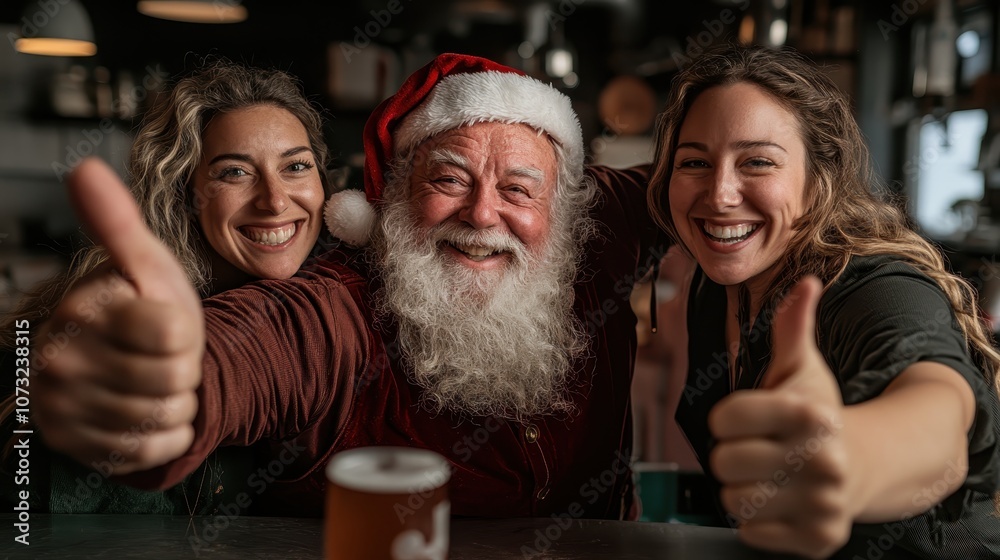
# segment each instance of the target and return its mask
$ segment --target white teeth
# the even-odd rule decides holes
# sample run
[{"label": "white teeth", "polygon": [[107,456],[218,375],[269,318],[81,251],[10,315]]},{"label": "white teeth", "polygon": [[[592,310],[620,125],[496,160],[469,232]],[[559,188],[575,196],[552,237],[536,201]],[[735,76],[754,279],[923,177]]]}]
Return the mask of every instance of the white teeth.
[{"label": "white teeth", "polygon": [[715,238],[725,241],[734,241],[744,237],[755,230],[759,224],[741,224],[734,226],[715,226],[706,222],[703,227],[705,232]]},{"label": "white teeth", "polygon": [[494,254],[496,251],[484,247],[464,244],[455,242],[453,244],[456,248],[470,256],[475,257],[485,257]]},{"label": "white teeth", "polygon": [[251,229],[248,227],[240,229],[244,236],[259,244],[272,246],[279,245],[288,241],[296,233],[296,226],[294,223],[289,226],[275,230],[263,230],[255,228]]}]

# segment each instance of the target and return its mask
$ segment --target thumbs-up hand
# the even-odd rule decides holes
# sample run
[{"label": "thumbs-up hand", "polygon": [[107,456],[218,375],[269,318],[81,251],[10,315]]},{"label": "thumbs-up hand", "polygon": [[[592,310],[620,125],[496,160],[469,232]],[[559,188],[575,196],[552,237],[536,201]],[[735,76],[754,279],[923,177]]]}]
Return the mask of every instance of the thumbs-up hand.
[{"label": "thumbs-up hand", "polygon": [[176,258],[146,227],[131,195],[113,171],[103,163],[94,159],[82,162],[69,177],[70,195],[80,220],[109,252],[110,264],[82,279],[67,293],[48,321],[38,329],[32,353],[35,359],[32,378],[32,415],[48,446],[110,475],[150,469],[182,455],[193,442],[192,422],[198,409],[195,389],[200,385],[204,330],[200,300]]},{"label": "thumbs-up hand", "polygon": [[855,512],[852,508],[850,483],[852,474],[846,445],[842,436],[842,397],[836,380],[816,345],[816,310],[823,287],[817,278],[809,277],[798,283],[776,309],[772,333],[772,360],[759,390],[737,392],[718,403],[709,416],[710,429],[718,442],[710,459],[713,472],[723,485],[721,499],[732,520],[739,523],[740,537],[751,546],[817,558],[825,558],[843,546],[849,537]]}]

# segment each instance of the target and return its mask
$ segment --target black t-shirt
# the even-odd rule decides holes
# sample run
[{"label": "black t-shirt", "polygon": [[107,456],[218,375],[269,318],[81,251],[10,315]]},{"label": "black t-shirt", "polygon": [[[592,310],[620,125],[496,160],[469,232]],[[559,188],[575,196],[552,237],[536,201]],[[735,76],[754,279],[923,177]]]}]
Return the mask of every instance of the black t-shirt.
[{"label": "black t-shirt", "polygon": [[[975,391],[976,416],[969,434],[969,475],[960,489],[928,511],[905,522],[881,524],[856,524],[849,543],[835,558],[896,558],[959,559],[1000,558],[1000,519],[993,517],[993,494],[1000,486],[1000,403],[996,394],[972,360],[945,293],[929,278],[894,256],[854,257],[840,278],[822,295],[817,320],[819,349],[837,377],[844,401],[849,406],[875,397],[906,367],[920,361],[940,362],[960,373]],[[689,373],[676,417],[711,481],[718,487],[707,462],[714,443],[707,425],[708,411],[731,391],[725,335],[726,288],[711,281],[699,268],[694,275],[688,303]],[[743,371],[736,389],[756,388],[770,361],[773,305],[764,307],[748,332],[745,325]],[[914,496],[914,508],[924,509],[932,502],[926,495]]]}]

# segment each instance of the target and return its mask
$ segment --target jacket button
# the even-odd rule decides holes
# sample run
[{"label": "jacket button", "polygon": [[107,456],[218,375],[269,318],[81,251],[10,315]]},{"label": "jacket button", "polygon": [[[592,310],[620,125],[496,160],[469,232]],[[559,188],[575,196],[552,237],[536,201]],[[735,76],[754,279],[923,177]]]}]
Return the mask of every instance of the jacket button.
[{"label": "jacket button", "polygon": [[533,443],[537,441],[539,436],[539,430],[535,425],[531,424],[526,427],[525,432],[525,437],[528,443]]}]

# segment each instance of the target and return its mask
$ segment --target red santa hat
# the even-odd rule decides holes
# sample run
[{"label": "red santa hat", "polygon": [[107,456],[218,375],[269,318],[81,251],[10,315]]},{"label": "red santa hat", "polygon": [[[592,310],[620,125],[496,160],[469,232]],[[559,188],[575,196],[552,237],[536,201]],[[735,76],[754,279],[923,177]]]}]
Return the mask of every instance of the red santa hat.
[{"label": "red santa hat", "polygon": [[366,123],[363,139],[365,152],[364,175],[365,191],[347,190],[332,195],[325,207],[325,222],[333,235],[354,246],[367,246],[375,221],[374,207],[382,200],[387,163],[404,155],[427,139],[442,132],[480,122],[522,123],[544,132],[561,145],[564,159],[571,169],[582,168],[584,153],[580,124],[568,97],[552,87],[526,75],[520,71],[482,58],[456,54],[442,54],[408,78],[396,94],[383,101],[373,112]]}]

